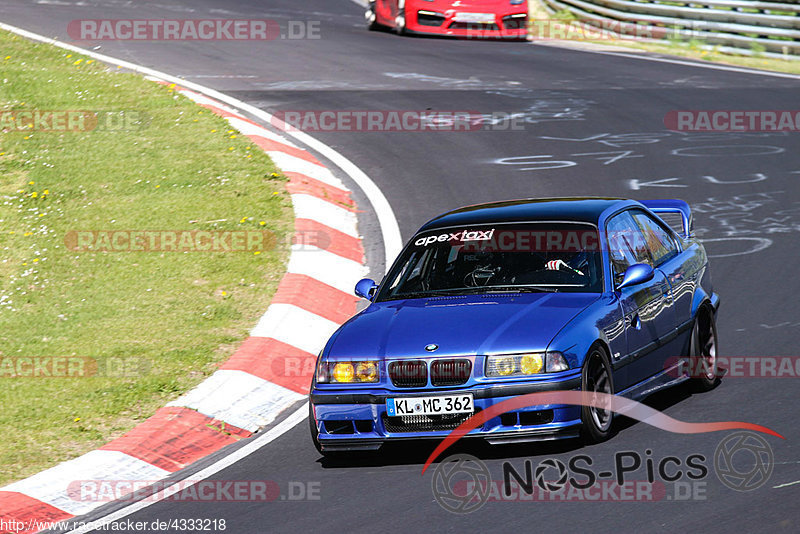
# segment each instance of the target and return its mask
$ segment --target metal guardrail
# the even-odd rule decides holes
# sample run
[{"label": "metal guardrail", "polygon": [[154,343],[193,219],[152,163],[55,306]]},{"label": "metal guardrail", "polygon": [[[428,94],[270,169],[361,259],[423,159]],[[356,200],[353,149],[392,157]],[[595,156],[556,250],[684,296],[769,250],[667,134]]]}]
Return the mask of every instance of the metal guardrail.
[{"label": "metal guardrail", "polygon": [[683,40],[696,40],[724,52],[800,60],[800,3],[796,0],[634,0],[540,0],[550,12],[568,11],[579,20],[600,28],[630,34],[644,26],[653,34],[668,34]]}]

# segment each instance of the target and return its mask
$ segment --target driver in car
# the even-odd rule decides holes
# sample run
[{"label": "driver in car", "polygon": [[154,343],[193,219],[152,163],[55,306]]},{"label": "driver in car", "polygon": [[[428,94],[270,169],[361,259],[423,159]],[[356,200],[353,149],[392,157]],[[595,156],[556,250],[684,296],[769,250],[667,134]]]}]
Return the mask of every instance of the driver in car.
[{"label": "driver in car", "polygon": [[555,254],[551,253],[548,257],[552,258],[545,261],[545,269],[558,271],[562,270],[571,271],[579,275],[583,276],[584,272],[579,269],[587,263],[588,260],[585,252],[569,253],[560,252]]}]

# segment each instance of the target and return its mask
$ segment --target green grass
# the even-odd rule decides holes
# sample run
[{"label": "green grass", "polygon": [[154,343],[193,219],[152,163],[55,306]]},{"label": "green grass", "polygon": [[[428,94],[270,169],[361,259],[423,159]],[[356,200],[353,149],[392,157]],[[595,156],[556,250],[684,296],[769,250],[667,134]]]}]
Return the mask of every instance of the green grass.
[{"label": "green grass", "polygon": [[[141,119],[119,131],[4,131],[0,135],[0,366],[20,357],[74,357],[96,359],[101,366],[120,361],[135,362],[135,370],[122,377],[28,378],[0,377],[0,484],[19,479],[88,451],[120,435],[208,376],[232,353],[267,306],[284,270],[293,223],[290,201],[281,176],[266,155],[230,129],[225,121],[165,87],[48,45],[36,44],[0,31],[0,110],[94,110]],[[72,230],[148,230],[270,230],[276,234],[277,247],[259,254],[251,252],[76,252],[65,248],[65,236]]]}]

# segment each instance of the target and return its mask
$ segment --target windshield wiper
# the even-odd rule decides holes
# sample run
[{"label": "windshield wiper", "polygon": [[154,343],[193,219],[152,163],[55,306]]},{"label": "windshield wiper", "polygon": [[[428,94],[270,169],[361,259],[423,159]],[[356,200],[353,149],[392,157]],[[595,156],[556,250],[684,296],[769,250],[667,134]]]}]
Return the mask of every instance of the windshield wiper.
[{"label": "windshield wiper", "polygon": [[443,296],[452,296],[487,293],[519,293],[548,292],[553,293],[558,292],[557,288],[544,286],[528,285],[500,285],[498,286],[481,286],[457,288],[452,288],[394,294],[382,300],[394,300],[424,298],[433,298]]},{"label": "windshield wiper", "polygon": [[544,286],[530,285],[502,285],[500,286],[485,286],[484,289],[492,290],[488,292],[551,292],[553,293],[558,292],[558,288]]}]

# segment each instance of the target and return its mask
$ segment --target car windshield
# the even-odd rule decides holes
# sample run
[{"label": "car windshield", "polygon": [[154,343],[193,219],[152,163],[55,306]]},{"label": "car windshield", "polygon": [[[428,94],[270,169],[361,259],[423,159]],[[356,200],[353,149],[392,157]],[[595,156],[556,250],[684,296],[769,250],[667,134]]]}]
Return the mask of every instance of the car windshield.
[{"label": "car windshield", "polygon": [[589,224],[536,222],[538,223],[484,225],[440,229],[416,235],[395,263],[376,297],[378,301],[446,295],[504,292],[602,292],[601,256],[597,228]]}]

